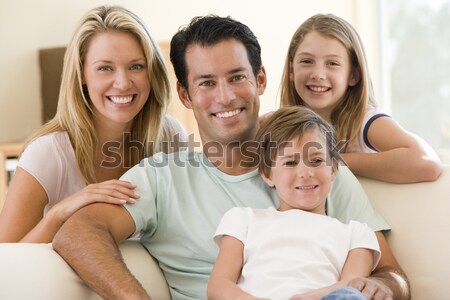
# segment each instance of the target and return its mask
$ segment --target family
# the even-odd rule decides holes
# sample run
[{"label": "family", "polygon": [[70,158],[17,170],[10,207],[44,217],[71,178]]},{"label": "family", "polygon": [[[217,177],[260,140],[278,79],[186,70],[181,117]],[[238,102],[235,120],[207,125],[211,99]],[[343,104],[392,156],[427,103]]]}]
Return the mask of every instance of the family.
[{"label": "family", "polygon": [[[117,244],[126,239],[138,239],[158,262],[169,285],[172,299],[409,299],[410,292],[407,278],[390,249],[383,232],[391,228],[374,209],[354,174],[394,183],[404,183],[436,180],[441,172],[441,163],[433,149],[420,138],[408,132],[377,107],[361,39],[351,24],[332,13],[314,15],[301,24],[289,43],[280,88],[280,109],[265,115],[259,115],[260,99],[268,83],[258,40],[249,27],[233,18],[210,15],[195,17],[175,33],[170,44],[170,57],[176,76],[177,93],[183,105],[194,112],[203,146],[203,151],[178,150],[188,142],[187,132],[176,119],[166,114],[170,88],[167,70],[156,41],[140,17],[121,6],[100,6],[89,11],[80,21],[67,47],[56,115],[29,139],[9,188],[4,207],[0,214],[0,242],[52,243],[54,249],[97,294],[106,299],[147,299],[151,297],[124,264]],[[116,141],[122,162],[113,166],[104,145]],[[146,146],[135,151],[136,142]]]}]

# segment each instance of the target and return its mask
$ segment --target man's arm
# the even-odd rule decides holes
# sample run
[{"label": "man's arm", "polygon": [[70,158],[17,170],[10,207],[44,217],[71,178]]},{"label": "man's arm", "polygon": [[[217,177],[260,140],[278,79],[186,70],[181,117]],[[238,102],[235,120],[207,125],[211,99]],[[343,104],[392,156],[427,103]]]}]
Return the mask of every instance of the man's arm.
[{"label": "man's arm", "polygon": [[134,232],[135,226],[133,219],[124,207],[101,203],[95,203],[79,210],[67,220],[55,236],[53,243],[54,250],[59,253],[86,283],[91,288],[103,298],[110,299],[150,299],[144,288],[128,270],[119,251],[116,243],[125,239]]},{"label": "man's arm", "polygon": [[369,278],[357,278],[350,281],[349,285],[361,291],[368,299],[379,300],[395,299],[398,300],[406,300],[410,299],[410,289],[408,280],[405,274],[396,260],[382,232],[378,231],[376,234],[380,248],[381,256],[379,263]]}]

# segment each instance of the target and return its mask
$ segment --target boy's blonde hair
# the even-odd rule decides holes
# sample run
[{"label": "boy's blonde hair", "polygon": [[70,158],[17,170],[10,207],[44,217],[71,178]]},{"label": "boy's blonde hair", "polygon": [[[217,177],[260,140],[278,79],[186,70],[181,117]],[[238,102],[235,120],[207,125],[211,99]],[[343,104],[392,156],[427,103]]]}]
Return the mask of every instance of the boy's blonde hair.
[{"label": "boy's blonde hair", "polygon": [[165,64],[157,43],[150,34],[143,22],[137,15],[120,6],[100,6],[89,11],[80,21],[67,47],[65,54],[57,111],[55,117],[44,125],[29,139],[28,143],[43,135],[59,131],[66,131],[74,148],[77,162],[82,175],[87,183],[96,182],[94,167],[96,150],[99,146],[93,123],[92,105],[86,88],[83,84],[83,65],[90,41],[96,34],[111,31],[117,31],[131,34],[138,42],[143,51],[146,60],[150,85],[150,93],[147,102],[133,120],[130,135],[130,139],[144,145],[144,151],[133,151],[129,162],[131,166],[137,163],[143,158],[159,151],[162,132],[163,119],[170,99],[170,90],[169,81]]},{"label": "boy's blonde hair", "polygon": [[260,128],[257,133],[256,138],[258,145],[259,172],[269,178],[272,165],[275,161],[280,149],[286,145],[286,143],[296,138],[301,138],[306,131],[310,129],[317,129],[326,141],[327,159],[326,163],[331,163],[334,169],[337,170],[340,157],[335,147],[335,131],[331,125],[312,110],[303,106],[290,106],[280,108],[263,121]]},{"label": "boy's blonde hair", "polygon": [[286,58],[280,89],[281,99],[280,106],[299,105],[304,105],[303,101],[295,89],[294,83],[290,79],[290,72],[293,60],[298,47],[308,32],[315,31],[324,36],[336,39],[345,47],[352,63],[352,68],[356,68],[360,74],[360,81],[354,86],[349,86],[344,95],[332,112],[331,117],[331,122],[336,130],[337,139],[340,141],[348,141],[347,145],[353,144],[357,137],[363,122],[364,116],[368,107],[376,107],[374,96],[373,88],[369,73],[364,50],[362,42],[358,34],[352,25],[346,21],[332,14],[317,14],[306,20],[297,30],[292,37]]}]

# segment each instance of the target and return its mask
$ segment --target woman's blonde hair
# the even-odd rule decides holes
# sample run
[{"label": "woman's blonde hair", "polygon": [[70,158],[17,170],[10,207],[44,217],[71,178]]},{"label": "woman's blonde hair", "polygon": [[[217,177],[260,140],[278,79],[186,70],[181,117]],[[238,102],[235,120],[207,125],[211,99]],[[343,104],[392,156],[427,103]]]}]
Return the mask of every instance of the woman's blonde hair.
[{"label": "woman's blonde hair", "polygon": [[340,141],[348,141],[347,145],[354,143],[361,128],[364,116],[368,107],[375,107],[374,92],[368,69],[366,58],[362,42],[358,34],[352,25],[346,21],[332,14],[317,14],[306,20],[296,31],[292,37],[286,58],[281,82],[280,91],[281,97],[280,106],[304,105],[303,101],[295,89],[294,83],[290,79],[290,72],[293,60],[298,47],[308,32],[315,31],[324,36],[336,39],[346,48],[352,64],[352,68],[358,70],[360,75],[360,81],[354,86],[348,86],[345,94],[331,113],[331,122],[336,130],[337,139]]},{"label": "woman's blonde hair", "polygon": [[150,85],[150,92],[148,100],[141,110],[133,120],[129,139],[144,144],[143,151],[133,151],[129,162],[131,166],[137,163],[143,158],[160,150],[163,120],[170,98],[170,88],[167,70],[157,43],[150,34],[143,22],[137,15],[120,6],[100,6],[89,11],[80,21],[67,47],[65,54],[57,111],[55,117],[40,128],[29,140],[30,142],[41,136],[58,131],[66,131],[74,148],[77,162],[86,183],[96,182],[95,170],[94,166],[96,150],[99,146],[93,123],[93,117],[90,100],[86,88],[83,84],[83,63],[92,37],[98,33],[112,31],[127,32],[137,39],[144,53],[146,60]]}]

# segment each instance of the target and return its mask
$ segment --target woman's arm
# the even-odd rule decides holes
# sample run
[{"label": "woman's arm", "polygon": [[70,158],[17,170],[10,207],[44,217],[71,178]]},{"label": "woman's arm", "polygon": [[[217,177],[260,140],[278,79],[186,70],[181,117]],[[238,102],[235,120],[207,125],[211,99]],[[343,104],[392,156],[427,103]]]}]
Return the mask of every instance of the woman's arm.
[{"label": "woman's arm", "polygon": [[379,153],[342,153],[341,156],[349,167],[355,174],[384,181],[396,183],[408,183],[426,181],[433,181],[438,178],[442,170],[441,162],[433,149],[422,139],[404,130],[400,125],[390,118],[386,117],[380,117],[371,124],[368,131],[368,139],[371,145],[378,149]]},{"label": "woman's arm", "polygon": [[237,284],[243,265],[243,254],[244,246],[241,241],[233,237],[225,235],[221,241],[219,253],[215,263],[208,283],[207,294],[209,299],[218,299],[222,300],[235,299],[240,299],[244,300],[251,299],[261,299],[253,297],[238,287]]},{"label": "woman's arm", "polygon": [[55,234],[68,218],[78,210],[87,205],[97,202],[102,202],[121,205],[127,203],[134,203],[139,196],[134,193],[135,186],[128,182],[117,180],[112,180],[97,184],[91,184],[74,194],[61,201],[52,207],[44,217],[44,209],[48,202],[47,194],[42,186],[34,177],[24,170],[18,167],[9,188],[5,204],[0,216],[0,242],[14,242],[45,243],[51,242]]},{"label": "woman's arm", "polygon": [[15,172],[8,189],[5,204],[0,214],[0,242],[18,242],[31,230],[39,223],[43,216],[44,208],[48,202],[47,194],[39,182],[31,175],[20,167],[18,167]]}]

